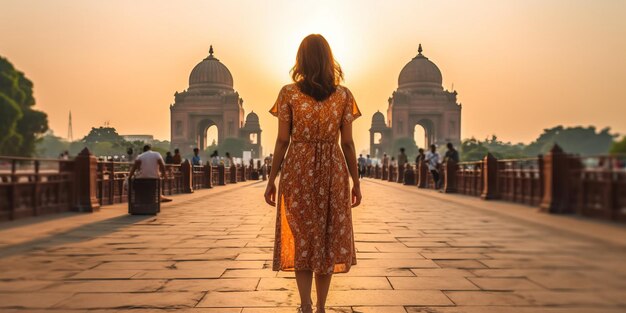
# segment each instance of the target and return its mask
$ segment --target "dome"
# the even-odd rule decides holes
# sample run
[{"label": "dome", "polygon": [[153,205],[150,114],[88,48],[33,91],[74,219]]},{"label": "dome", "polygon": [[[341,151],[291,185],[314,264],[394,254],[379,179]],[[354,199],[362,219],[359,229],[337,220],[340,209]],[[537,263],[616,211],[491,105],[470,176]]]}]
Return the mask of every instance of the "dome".
[{"label": "dome", "polygon": [[442,75],[440,70],[435,64],[422,54],[422,48],[420,43],[418,50],[418,55],[412,59],[409,63],[407,63],[401,71],[398,80],[398,90],[423,89],[435,89],[442,90]]},{"label": "dome", "polygon": [[258,122],[259,120],[259,118],[257,114],[252,111],[252,112],[247,115],[246,118],[246,122],[250,122],[254,121]]},{"label": "dome", "polygon": [[251,130],[260,130],[260,124],[258,115],[252,111],[252,112],[247,115],[245,121],[244,129]]},{"label": "dome", "polygon": [[379,111],[378,111],[372,115],[372,127],[386,127],[385,118],[383,114]]},{"label": "dome", "polygon": [[372,121],[372,123],[378,123],[380,122],[385,123],[385,119],[383,114],[379,111],[377,111],[377,112],[373,114]]},{"label": "dome", "polygon": [[213,49],[211,45],[209,52],[209,56],[196,65],[191,72],[189,79],[189,89],[192,90],[198,89],[203,90],[233,90],[233,78],[228,68],[213,56]]}]

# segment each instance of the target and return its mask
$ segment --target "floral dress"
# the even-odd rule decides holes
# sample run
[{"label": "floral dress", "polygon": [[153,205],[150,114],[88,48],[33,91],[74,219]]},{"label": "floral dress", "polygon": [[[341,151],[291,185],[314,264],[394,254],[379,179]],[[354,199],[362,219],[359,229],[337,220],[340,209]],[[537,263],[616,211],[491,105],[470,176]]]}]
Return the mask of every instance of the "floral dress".
[{"label": "floral dress", "polygon": [[362,115],[351,92],[345,86],[338,86],[335,92],[322,102],[301,92],[294,83],[282,88],[274,105],[269,112],[280,119],[291,123],[291,142],[281,167],[277,199],[277,212],[273,261],[273,271],[310,270],[319,274],[342,273],[348,272],[351,266],[356,264],[356,256],[353,235],[349,173],[339,140],[341,126],[349,123]]}]

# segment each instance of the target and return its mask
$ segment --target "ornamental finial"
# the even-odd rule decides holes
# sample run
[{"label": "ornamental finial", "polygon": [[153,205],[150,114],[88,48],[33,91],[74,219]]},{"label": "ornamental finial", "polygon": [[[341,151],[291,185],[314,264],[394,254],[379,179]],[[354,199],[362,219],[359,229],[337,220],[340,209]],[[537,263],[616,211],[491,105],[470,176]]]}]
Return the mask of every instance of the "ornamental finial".
[{"label": "ornamental finial", "polygon": [[209,50],[210,56],[213,56],[214,52],[212,45],[210,45],[210,49]]},{"label": "ornamental finial", "polygon": [[418,54],[420,54],[421,55],[423,50],[422,47],[421,42],[418,47]]}]

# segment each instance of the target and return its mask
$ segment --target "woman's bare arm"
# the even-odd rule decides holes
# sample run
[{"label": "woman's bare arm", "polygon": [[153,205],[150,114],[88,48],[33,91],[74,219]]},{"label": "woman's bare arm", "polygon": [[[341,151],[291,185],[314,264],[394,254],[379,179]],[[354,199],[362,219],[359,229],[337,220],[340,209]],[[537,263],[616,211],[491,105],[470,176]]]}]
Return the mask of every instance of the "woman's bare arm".
[{"label": "woman's bare arm", "polygon": [[353,182],[352,199],[352,207],[355,207],[359,205],[361,200],[360,186],[360,182],[358,172],[356,156],[355,147],[352,134],[352,123],[347,123],[341,126],[341,145],[348,169]]},{"label": "woman's bare arm", "polygon": [[[273,156],[273,160],[271,166],[271,171],[269,177],[268,186],[268,190],[266,191],[265,198],[267,203],[274,206],[276,199],[275,180],[282,165],[283,160],[290,142],[290,138],[291,122],[287,121],[279,120],[278,134],[277,137]],[[270,187],[274,187],[272,191]]]}]

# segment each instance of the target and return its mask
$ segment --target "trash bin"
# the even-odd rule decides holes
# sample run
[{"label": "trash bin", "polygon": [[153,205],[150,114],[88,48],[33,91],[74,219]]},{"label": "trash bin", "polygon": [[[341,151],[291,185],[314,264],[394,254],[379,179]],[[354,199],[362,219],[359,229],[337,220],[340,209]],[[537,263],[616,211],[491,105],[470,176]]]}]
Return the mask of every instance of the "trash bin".
[{"label": "trash bin", "polygon": [[132,178],[129,183],[128,204],[128,213],[134,215],[138,214],[143,215],[155,215],[160,212],[160,205],[161,183],[160,179],[144,178],[137,178],[139,179]]}]

